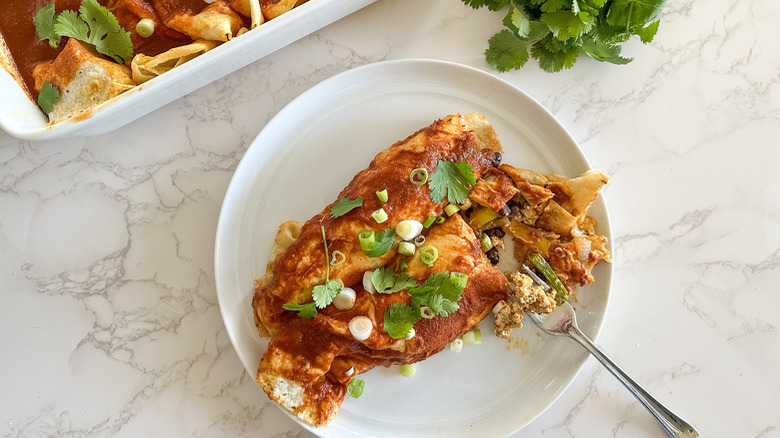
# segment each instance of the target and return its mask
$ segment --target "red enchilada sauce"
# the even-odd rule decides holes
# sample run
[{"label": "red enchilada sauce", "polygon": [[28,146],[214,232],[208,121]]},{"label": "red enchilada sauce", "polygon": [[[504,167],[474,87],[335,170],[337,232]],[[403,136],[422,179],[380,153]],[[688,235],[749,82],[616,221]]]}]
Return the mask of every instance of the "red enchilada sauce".
[{"label": "red enchilada sauce", "polygon": [[[0,16],[0,36],[4,41],[15,65],[9,67],[16,68],[28,93],[35,99],[38,94],[34,87],[33,69],[38,62],[53,60],[64,47],[67,38],[62,38],[57,48],[51,47],[48,40],[42,41],[38,36],[32,19],[41,8],[53,2],[57,13],[66,9],[78,11],[82,0],[4,0],[3,12]],[[193,15],[198,13],[209,5],[203,0],[99,0],[100,4],[112,11],[121,25],[131,33],[135,53],[142,53],[153,56],[174,47],[188,44],[193,39],[165,26],[162,22],[174,14],[182,12]],[[142,38],[135,31],[135,27],[140,18],[152,18],[155,22],[155,32],[149,38]]]}]

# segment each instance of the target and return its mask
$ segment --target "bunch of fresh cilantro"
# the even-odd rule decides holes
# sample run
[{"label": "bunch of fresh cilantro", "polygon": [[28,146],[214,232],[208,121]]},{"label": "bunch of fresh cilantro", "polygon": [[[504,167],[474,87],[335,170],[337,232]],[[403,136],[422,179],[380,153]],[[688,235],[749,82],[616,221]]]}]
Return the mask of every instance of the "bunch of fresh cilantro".
[{"label": "bunch of fresh cilantro", "polygon": [[494,12],[509,8],[503,20],[505,28],[489,39],[489,47],[485,52],[487,62],[499,71],[503,72],[522,67],[531,56],[538,61],[541,68],[549,72],[553,72],[572,67],[581,52],[597,60],[624,65],[633,59],[621,56],[621,44],[636,34],[644,44],[653,40],[660,22],[656,19],[668,0],[461,0],[476,9],[486,6]]}]

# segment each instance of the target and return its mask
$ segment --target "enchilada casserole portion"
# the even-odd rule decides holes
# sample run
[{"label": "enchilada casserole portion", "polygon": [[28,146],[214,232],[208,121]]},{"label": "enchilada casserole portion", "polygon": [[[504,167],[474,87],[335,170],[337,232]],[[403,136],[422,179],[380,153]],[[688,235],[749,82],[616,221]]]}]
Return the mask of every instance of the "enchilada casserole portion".
[{"label": "enchilada casserole portion", "polygon": [[0,22],[0,62],[39,105],[52,123],[81,115],[97,105],[170,70],[286,12],[308,0],[30,0],[5,0]]},{"label": "enchilada casserole portion", "polygon": [[[500,249],[511,240],[515,250],[504,258],[536,256],[553,266],[568,294],[577,286],[594,281],[590,271],[597,262],[610,260],[605,238],[595,233],[595,222],[584,214],[607,179],[601,172],[592,171],[572,180],[556,175],[545,176],[501,163],[502,148],[490,123],[479,113],[448,115],[382,151],[341,192],[336,201],[304,223],[291,221],[280,225],[265,276],[256,279],[252,306],[259,335],[271,338],[257,370],[257,381],[271,399],[314,426],[325,425],[335,418],[349,385],[358,379],[354,377],[375,367],[414,363],[426,359],[471,330],[492,312],[496,314],[496,334],[505,337],[521,323],[523,311],[550,312],[557,298],[534,288],[520,274],[508,275],[499,269]],[[508,288],[512,283],[520,301],[509,300]]]}]

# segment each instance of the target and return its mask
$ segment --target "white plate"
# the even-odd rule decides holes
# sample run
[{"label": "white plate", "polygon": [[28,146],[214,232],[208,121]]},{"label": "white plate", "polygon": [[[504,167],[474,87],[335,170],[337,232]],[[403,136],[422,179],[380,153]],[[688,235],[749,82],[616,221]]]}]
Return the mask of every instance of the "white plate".
[{"label": "white plate", "polygon": [[[215,271],[218,297],[226,327],[237,352],[247,371],[254,376],[266,343],[256,335],[250,303],[253,292],[252,279],[263,275],[277,225],[288,219],[306,220],[321,210],[381,149],[450,113],[482,112],[494,126],[505,150],[504,162],[541,171],[575,175],[591,168],[580,149],[559,122],[539,104],[514,86],[479,70],[444,61],[422,60],[399,60],[366,65],[332,77],[303,93],[274,117],[252,143],[237,168],[224,199],[216,234]],[[377,368],[361,376],[367,385],[360,399],[346,399],[336,420],[329,428],[308,429],[323,437],[415,437],[432,436],[463,437],[500,437],[520,429],[548,408],[573,380],[587,354],[569,339],[545,337],[530,325],[514,332],[511,343],[493,336],[491,317],[481,323],[483,344],[465,347],[459,355],[446,350],[417,365],[417,373],[409,379],[400,375],[397,367]],[[611,279],[611,266],[602,264],[593,272],[598,283],[579,289],[578,317],[585,334],[596,337],[605,314]],[[605,203],[599,198],[590,212],[599,222],[599,232],[611,237]],[[256,403],[271,403],[265,397]]]},{"label": "white plate", "polygon": [[241,36],[221,45],[170,71],[99,105],[91,110],[89,117],[47,125],[47,118],[6,70],[0,66],[0,121],[0,128],[18,138],[45,139],[78,135],[91,135],[110,132],[170,102],[277,50],[377,0],[315,0],[309,1]]}]

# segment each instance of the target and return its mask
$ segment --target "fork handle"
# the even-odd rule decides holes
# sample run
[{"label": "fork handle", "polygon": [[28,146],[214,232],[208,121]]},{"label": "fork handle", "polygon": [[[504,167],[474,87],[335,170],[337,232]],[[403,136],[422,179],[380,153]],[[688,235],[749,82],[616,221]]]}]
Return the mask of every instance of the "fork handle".
[{"label": "fork handle", "polygon": [[629,390],[652,415],[671,438],[693,438],[700,436],[694,428],[655,399],[617,365],[597,346],[577,328],[570,325],[567,329],[568,335],[586,349]]}]

